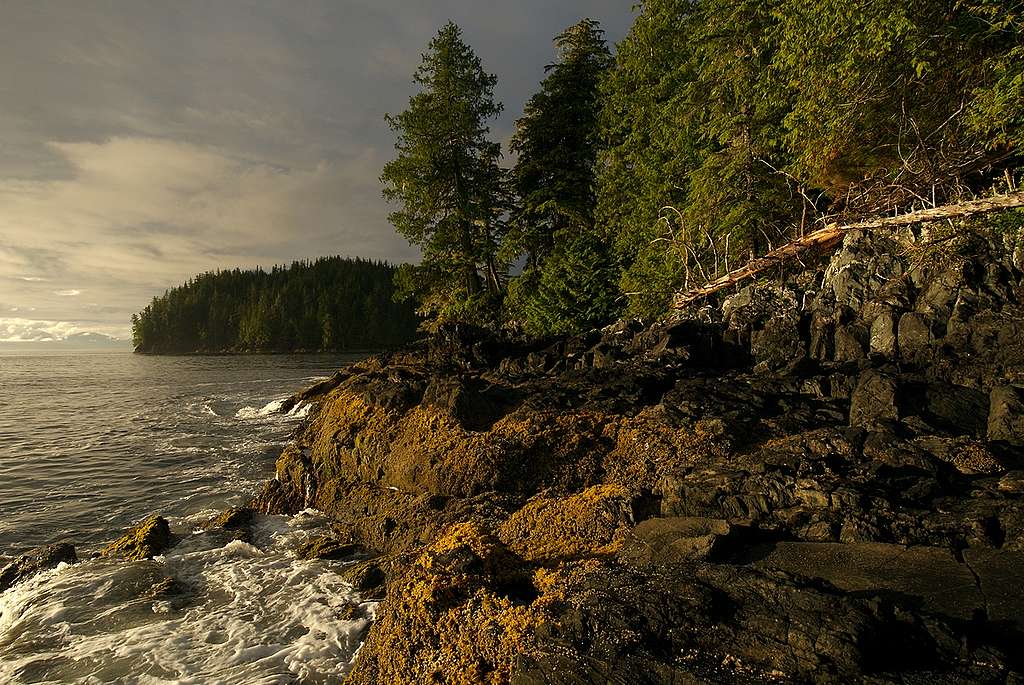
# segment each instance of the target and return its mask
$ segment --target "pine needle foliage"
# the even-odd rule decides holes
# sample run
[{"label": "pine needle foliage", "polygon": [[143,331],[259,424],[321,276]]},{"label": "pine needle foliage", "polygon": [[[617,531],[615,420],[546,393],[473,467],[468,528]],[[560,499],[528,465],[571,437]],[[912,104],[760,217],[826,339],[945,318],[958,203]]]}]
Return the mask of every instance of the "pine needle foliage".
[{"label": "pine needle foliage", "polygon": [[[488,122],[503,110],[492,94],[497,78],[484,70],[481,61],[463,39],[460,27],[448,22],[432,40],[413,79],[420,91],[411,97],[406,111],[386,118],[396,136],[397,158],[384,167],[381,178],[385,198],[402,206],[388,217],[398,232],[422,250],[422,265],[412,274],[403,270],[399,292],[417,295],[423,313],[436,323],[451,319],[494,323],[502,294],[505,270],[496,257],[508,203],[505,172],[499,167],[500,145],[490,140]],[[414,294],[408,289],[415,282]]]}]

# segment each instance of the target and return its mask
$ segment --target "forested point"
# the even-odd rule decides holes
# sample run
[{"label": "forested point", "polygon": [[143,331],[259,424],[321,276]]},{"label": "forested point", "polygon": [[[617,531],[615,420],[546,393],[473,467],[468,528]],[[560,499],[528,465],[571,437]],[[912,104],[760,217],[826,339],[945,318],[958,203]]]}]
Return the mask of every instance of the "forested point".
[{"label": "forested point", "polygon": [[395,267],[385,262],[327,256],[313,261],[296,261],[289,266],[274,266],[269,272],[262,269],[219,271],[202,274],[154,299],[141,313],[132,316],[133,339],[136,352],[162,354],[244,352],[345,351],[378,349],[404,344],[414,338],[420,321],[411,305],[393,301]]},{"label": "forested point", "polygon": [[422,264],[399,269],[399,293],[414,298],[428,326],[458,320],[535,335],[570,333],[602,325],[624,315],[650,321],[669,312],[674,294],[699,288],[755,258],[831,223],[899,214],[1018,190],[1024,138],[1024,3],[1001,0],[885,0],[855,3],[826,0],[645,0],[628,35],[611,50],[598,23],[586,18],[555,37],[555,56],[517,123],[510,147],[516,158],[507,168],[489,126],[503,109],[493,96],[498,77],[488,73],[456,24],[445,25],[429,45],[413,78],[416,91],[404,112],[386,117],[396,136],[396,158],[383,169],[384,196],[397,205],[390,222],[423,253]]}]

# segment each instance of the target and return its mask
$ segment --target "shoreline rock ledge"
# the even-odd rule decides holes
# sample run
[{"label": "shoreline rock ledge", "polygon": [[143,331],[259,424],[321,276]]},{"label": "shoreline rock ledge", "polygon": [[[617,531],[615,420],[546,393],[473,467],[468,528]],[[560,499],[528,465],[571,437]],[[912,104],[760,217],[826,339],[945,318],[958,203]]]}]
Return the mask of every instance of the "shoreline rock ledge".
[{"label": "shoreline rock ledge", "polygon": [[1024,682],[1024,601],[1024,274],[999,236],[978,236],[966,250],[929,260],[903,248],[921,236],[853,233],[827,262],[678,313],[672,321],[649,327],[627,322],[570,338],[533,342],[505,339],[463,326],[446,327],[420,346],[367,359],[302,397],[313,405],[307,421],[277,460],[275,476],[248,506],[264,513],[294,513],[313,506],[330,518],[338,540],[369,557],[347,567],[355,584],[384,597],[346,683],[997,683]]}]

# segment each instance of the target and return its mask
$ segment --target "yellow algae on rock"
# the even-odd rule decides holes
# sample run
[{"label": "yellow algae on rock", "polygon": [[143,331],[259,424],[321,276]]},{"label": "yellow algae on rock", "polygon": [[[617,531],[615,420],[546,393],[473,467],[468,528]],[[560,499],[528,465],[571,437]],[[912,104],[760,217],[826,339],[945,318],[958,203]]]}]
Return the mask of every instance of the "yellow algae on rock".
[{"label": "yellow algae on rock", "polygon": [[633,523],[631,496],[627,489],[618,485],[597,485],[569,497],[538,496],[530,501],[500,526],[499,536],[513,552],[531,562],[546,563],[566,559],[614,554]]},{"label": "yellow algae on rock", "polygon": [[103,548],[99,553],[103,556],[114,556],[123,558],[127,560],[138,560],[147,559],[157,555],[170,546],[171,542],[171,535],[168,523],[163,517],[154,514],[130,529],[121,537]]},{"label": "yellow algae on rock", "polygon": [[533,633],[541,618],[531,606],[532,590],[521,562],[483,526],[468,522],[450,526],[419,557],[404,576],[390,585],[387,598],[378,610],[379,619],[360,653],[347,683],[407,683],[496,684],[507,682],[516,657],[530,649]]}]

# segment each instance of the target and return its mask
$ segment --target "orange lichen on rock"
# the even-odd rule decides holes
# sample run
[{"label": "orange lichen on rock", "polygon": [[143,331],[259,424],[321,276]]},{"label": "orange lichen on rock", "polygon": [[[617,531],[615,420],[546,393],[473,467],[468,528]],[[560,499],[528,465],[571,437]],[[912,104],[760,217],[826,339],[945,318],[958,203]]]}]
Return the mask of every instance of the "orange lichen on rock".
[{"label": "orange lichen on rock", "polygon": [[531,494],[544,487],[557,487],[569,492],[600,481],[602,457],[615,445],[606,432],[612,418],[591,412],[568,412],[519,409],[500,419],[486,430],[472,431],[463,427],[456,418],[439,408],[420,403],[402,411],[375,406],[353,389],[344,384],[327,396],[316,419],[307,427],[303,436],[284,451],[277,462],[277,478],[302,494],[331,479],[359,481],[395,488],[406,493],[466,497],[493,490]]},{"label": "orange lichen on rock", "polygon": [[630,491],[620,485],[596,485],[569,497],[538,496],[530,501],[500,526],[499,536],[516,554],[531,562],[546,563],[589,556],[614,555],[633,522]]},{"label": "orange lichen on rock", "polygon": [[506,683],[517,655],[530,649],[532,634],[541,619],[528,600],[517,593],[529,585],[521,562],[482,526],[476,523],[462,523],[449,527],[435,542],[427,547],[403,577],[390,585],[388,595],[377,614],[381,617],[359,654],[348,683]]},{"label": "orange lichen on rock", "polygon": [[725,457],[730,451],[730,442],[721,420],[699,420],[691,427],[678,428],[663,420],[657,409],[647,408],[635,416],[622,419],[615,434],[615,447],[604,458],[603,465],[606,481],[619,483],[636,490],[652,490],[663,474],[681,466],[689,466]]}]

